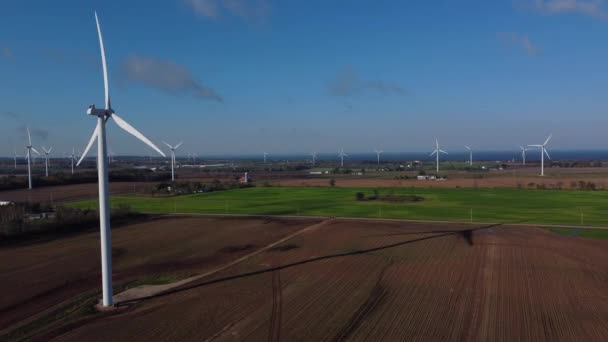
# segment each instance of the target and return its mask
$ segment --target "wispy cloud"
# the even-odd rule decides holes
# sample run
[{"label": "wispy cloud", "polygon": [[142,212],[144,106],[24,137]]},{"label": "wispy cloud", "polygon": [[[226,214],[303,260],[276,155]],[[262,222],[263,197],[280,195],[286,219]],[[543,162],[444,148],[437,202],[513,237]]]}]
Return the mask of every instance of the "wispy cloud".
[{"label": "wispy cloud", "polygon": [[[45,129],[37,128],[29,126],[30,134],[34,144],[36,144],[40,142],[41,141],[45,141],[48,139],[49,135],[49,131]],[[21,138],[25,140],[26,138],[27,140],[27,130],[28,126],[24,124],[21,125],[17,127],[17,129]]]},{"label": "wispy cloud", "polygon": [[217,19],[221,18],[227,15],[233,15],[248,20],[262,20],[268,17],[271,11],[269,0],[183,0],[197,15],[208,18]]},{"label": "wispy cloud", "polygon": [[608,13],[606,10],[606,0],[532,0],[527,5],[532,7],[535,10],[541,13],[548,14],[577,13],[602,19],[608,19]]},{"label": "wispy cloud", "polygon": [[13,60],[12,59],[14,58],[13,50],[8,47],[2,47],[0,51],[0,55],[4,58]]},{"label": "wispy cloud", "polygon": [[361,79],[356,71],[351,68],[347,68],[338,74],[336,78],[331,81],[328,86],[328,90],[331,95],[338,96],[351,96],[359,93],[370,92],[374,92],[386,95],[406,95],[407,91],[401,86],[397,84],[381,80],[367,80]]},{"label": "wispy cloud", "polygon": [[542,51],[539,47],[530,40],[528,36],[515,33],[511,32],[501,32],[496,35],[506,45],[522,50],[529,56],[535,56],[539,55]]},{"label": "wispy cloud", "polygon": [[223,102],[222,98],[215,90],[204,85],[195,77],[190,70],[185,67],[172,62],[139,55],[134,55],[127,58],[122,65],[123,72],[128,81],[142,84],[151,87],[176,95],[190,95],[197,98]]},{"label": "wispy cloud", "polygon": [[9,111],[5,112],[0,112],[0,116],[11,119],[16,120],[18,120],[20,117],[21,116],[17,113]]}]

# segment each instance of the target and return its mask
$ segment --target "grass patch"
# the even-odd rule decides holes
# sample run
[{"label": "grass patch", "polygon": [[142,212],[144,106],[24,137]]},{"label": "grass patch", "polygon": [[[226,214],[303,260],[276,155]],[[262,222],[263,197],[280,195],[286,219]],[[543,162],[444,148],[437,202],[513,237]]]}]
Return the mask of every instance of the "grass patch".
[{"label": "grass patch", "polygon": [[[579,225],[583,212],[585,225],[608,226],[608,192],[600,191],[548,190],[469,188],[452,189],[434,188],[384,188],[378,189],[379,196],[420,196],[424,201],[404,202],[380,201],[357,201],[356,192],[369,192],[371,189],[355,188],[306,187],[259,187],[245,189],[187,195],[169,198],[162,198],[126,196],[111,196],[111,206],[128,205],[135,211],[153,213],[188,213],[327,216],[459,221],[468,222],[472,217],[474,222],[524,222],[534,224]],[[79,208],[97,208],[97,200],[85,200],[70,204]]]}]

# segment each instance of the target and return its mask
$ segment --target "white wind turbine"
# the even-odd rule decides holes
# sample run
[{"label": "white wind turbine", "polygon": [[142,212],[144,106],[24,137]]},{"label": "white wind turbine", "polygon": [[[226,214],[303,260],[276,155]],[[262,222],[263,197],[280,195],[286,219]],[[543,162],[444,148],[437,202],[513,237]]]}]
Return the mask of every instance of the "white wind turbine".
[{"label": "white wind turbine", "polygon": [[521,149],[523,165],[525,166],[526,164],[526,151],[530,150],[529,149],[520,145],[520,149]]},{"label": "white wind turbine", "polygon": [[116,124],[124,130],[131,134],[155,150],[163,156],[165,156],[162,151],[142,134],[116,114],[111,107],[106,59],[102,35],[98,18],[95,12],[95,17],[101,54],[104,84],[105,98],[105,106],[102,110],[97,108],[93,105],[90,105],[86,114],[97,117],[97,124],[84,152],[81,156],[77,166],[82,162],[92,145],[97,139],[97,162],[99,189],[99,209],[101,244],[101,254],[103,306],[109,306],[113,305],[112,272],[111,236],[108,182],[108,158],[106,136],[106,124],[109,119],[113,118]]},{"label": "white wind turbine", "polygon": [[31,162],[33,157],[31,153],[32,151],[39,155],[41,154],[32,146],[31,137],[29,129],[29,127],[26,127],[27,131],[28,141],[26,146],[27,152],[26,157],[28,164],[28,185],[29,189],[32,189],[32,183],[31,166]]},{"label": "white wind turbine", "polygon": [[17,158],[19,157],[15,148],[14,155],[14,168],[17,169]]},{"label": "white wind turbine", "polygon": [[74,172],[74,162],[79,160],[77,158],[75,153],[75,149],[73,148],[72,154],[69,156],[67,157],[70,159],[71,165],[71,173],[73,176]]},{"label": "white wind turbine", "polygon": [[169,144],[163,141],[164,144],[170,149],[171,153],[171,168],[172,180],[173,182],[175,180],[174,175],[175,155],[175,151],[184,143],[182,142],[174,146],[172,146]]},{"label": "white wind turbine", "polygon": [[377,165],[381,164],[380,163],[380,155],[384,152],[381,150],[377,150],[376,148],[375,152],[377,155]]},{"label": "white wind turbine", "polygon": [[348,156],[348,154],[344,153],[344,150],[343,147],[339,153],[339,155],[341,163],[341,167],[345,166],[344,165],[344,157]]},{"label": "white wind turbine", "polygon": [[550,156],[547,151],[546,146],[551,138],[552,136],[553,135],[549,135],[549,136],[543,144],[529,145],[527,146],[530,147],[539,147],[541,150],[541,176],[544,176],[544,156],[546,153],[546,156],[550,159],[551,159]]},{"label": "white wind turbine", "polygon": [[436,141],[436,149],[429,155],[431,156],[436,155],[436,169],[437,175],[439,172],[439,154],[441,153],[448,154],[448,153],[440,149],[440,148],[437,138]]},{"label": "white wind turbine", "polygon": [[267,155],[269,155],[269,153],[267,152],[263,152],[263,162],[266,163],[267,159]]},{"label": "white wind turbine", "polygon": [[44,153],[45,161],[46,178],[47,176],[48,178],[48,172],[49,160],[49,156],[52,150],[52,147],[47,150],[44,146],[42,148]]},{"label": "white wind turbine", "polygon": [[313,152],[309,154],[312,156],[312,166],[315,167],[317,154],[316,152]]},{"label": "white wind turbine", "polygon": [[473,164],[473,152],[472,148],[466,145],[464,146],[469,152],[469,165],[472,166]]}]

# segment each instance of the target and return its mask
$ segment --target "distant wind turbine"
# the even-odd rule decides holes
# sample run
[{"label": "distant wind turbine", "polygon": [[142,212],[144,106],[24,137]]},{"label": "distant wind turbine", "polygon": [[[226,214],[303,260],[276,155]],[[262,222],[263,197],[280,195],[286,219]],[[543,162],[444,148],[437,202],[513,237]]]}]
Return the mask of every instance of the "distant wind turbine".
[{"label": "distant wind turbine", "polygon": [[309,154],[312,156],[312,165],[314,168],[316,163],[316,159],[317,153],[316,152],[313,152]]},{"label": "distant wind turbine", "polygon": [[523,165],[525,166],[526,164],[526,151],[530,150],[529,149],[520,145],[520,149],[521,149]]},{"label": "distant wind turbine", "polygon": [[164,144],[169,147],[169,148],[171,152],[171,165],[172,181],[175,181],[174,174],[175,156],[175,151],[184,143],[182,142],[174,146],[172,146],[169,144],[163,141]]},{"label": "distant wind turbine", "polygon": [[49,160],[49,156],[52,150],[52,147],[47,150],[44,146],[42,148],[44,153],[45,161],[46,178],[47,176],[48,178],[48,172]]},{"label": "distant wind turbine", "polygon": [[263,152],[263,162],[266,163],[267,161],[267,155],[269,155],[269,153],[267,152]]},{"label": "distant wind turbine", "polygon": [[32,189],[32,183],[31,166],[31,162],[33,157],[31,153],[32,151],[39,155],[41,154],[32,146],[31,137],[29,129],[29,127],[27,127],[27,133],[28,139],[26,147],[27,151],[27,153],[26,157],[28,164],[28,183],[29,189]]},{"label": "distant wind turbine", "polygon": [[67,157],[70,159],[71,165],[71,173],[73,176],[74,172],[74,162],[79,160],[77,158],[75,153],[75,149],[73,148],[72,154],[69,156]]},{"label": "distant wind turbine", "polygon": [[527,146],[530,147],[539,147],[541,151],[541,176],[544,176],[544,156],[546,153],[546,155],[550,160],[551,158],[546,148],[546,146],[551,138],[552,136],[553,135],[549,135],[549,136],[543,144],[529,145]]},{"label": "distant wind turbine", "polygon": [[380,163],[380,155],[384,152],[381,150],[377,150],[376,148],[375,152],[377,155],[377,165],[381,164]]},{"label": "distant wind turbine", "polygon": [[440,146],[437,139],[436,140],[436,149],[429,155],[431,156],[436,155],[436,169],[437,175],[439,172],[439,154],[441,153],[448,154],[448,153],[440,149]]},{"label": "distant wind turbine", "polygon": [[472,148],[466,145],[464,146],[469,152],[469,165],[472,166],[473,164],[473,153]]},{"label": "distant wind turbine", "polygon": [[349,155],[345,153],[344,154],[344,150],[343,147],[339,153],[339,155],[341,163],[341,167],[345,166],[344,165],[344,157],[346,157]]},{"label": "distant wind turbine", "polygon": [[100,47],[103,73],[105,96],[105,105],[103,109],[96,108],[95,105],[90,105],[86,114],[97,117],[97,125],[77,165],[83,160],[91,147],[96,140],[98,149],[97,156],[97,163],[99,190],[99,209],[101,245],[102,291],[103,297],[102,302],[103,306],[111,306],[113,302],[112,275],[112,252],[110,220],[108,168],[106,133],[106,123],[112,118],[119,127],[131,134],[155,150],[164,157],[165,155],[161,150],[142,134],[116,114],[111,107],[106,59],[102,35],[98,18],[95,12],[95,17]]},{"label": "distant wind turbine", "polygon": [[17,158],[19,157],[15,148],[14,153],[14,168],[17,169]]}]

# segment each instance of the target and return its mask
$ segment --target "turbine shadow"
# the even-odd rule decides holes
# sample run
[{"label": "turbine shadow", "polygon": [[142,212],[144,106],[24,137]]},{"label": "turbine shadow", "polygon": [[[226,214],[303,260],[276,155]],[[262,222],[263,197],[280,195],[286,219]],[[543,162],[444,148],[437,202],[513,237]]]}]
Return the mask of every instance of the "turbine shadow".
[{"label": "turbine shadow", "polygon": [[[506,223],[498,223],[466,230],[448,231],[435,235],[390,244],[372,248],[323,256],[313,258],[278,266],[266,268],[261,270],[244,273],[211,280],[170,290],[157,294],[127,301],[119,302],[114,305],[118,307],[131,304],[142,301],[158,298],[207,286],[232,280],[249,277],[290,268],[325,260],[364,254],[383,250],[402,246],[428,240],[455,235],[462,235],[469,245],[473,245],[473,232],[480,230],[495,228],[501,226]],[[524,222],[523,220],[516,223]]]}]

